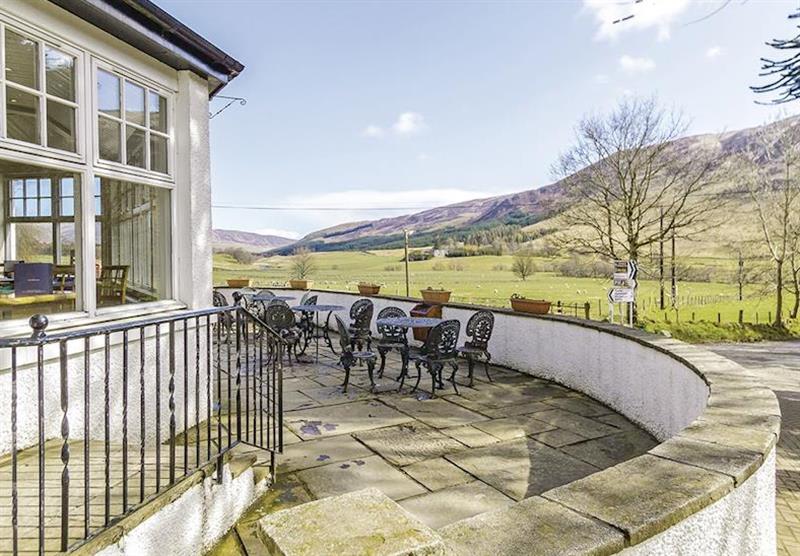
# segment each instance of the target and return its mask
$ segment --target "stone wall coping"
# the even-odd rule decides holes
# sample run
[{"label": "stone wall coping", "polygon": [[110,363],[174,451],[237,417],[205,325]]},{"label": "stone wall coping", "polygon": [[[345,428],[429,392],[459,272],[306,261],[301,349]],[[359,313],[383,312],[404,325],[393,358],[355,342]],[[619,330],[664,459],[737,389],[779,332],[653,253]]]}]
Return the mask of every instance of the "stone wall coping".
[{"label": "stone wall coping", "polygon": [[[592,554],[609,554],[618,552],[622,546],[634,546],[664,531],[729,494],[760,469],[775,448],[780,431],[780,409],[775,395],[737,363],[697,346],[631,328],[559,315],[534,315],[515,312],[509,309],[448,302],[443,306],[469,310],[488,309],[499,314],[557,322],[582,327],[629,340],[672,357],[702,379],[710,390],[705,410],[686,428],[642,455],[526,500],[511,507],[458,522],[439,530],[446,540],[449,536],[467,551],[479,541],[481,528],[490,526],[498,532],[490,550],[496,555],[503,553],[502,523],[508,520],[507,531],[519,526],[519,513],[523,513],[535,522],[559,527],[558,523],[569,523],[569,531],[558,548],[559,553],[570,553],[569,538],[575,539],[574,551],[586,553],[585,536],[594,537],[599,523],[622,535],[622,540],[610,535],[599,535]],[[561,514],[557,521],[539,510],[552,507],[546,500],[574,514],[567,519]],[[420,299],[380,295],[374,297],[418,304]],[[531,535],[539,536],[546,548],[550,535],[532,528]],[[344,294],[360,297],[356,292],[311,290],[319,293]]]}]

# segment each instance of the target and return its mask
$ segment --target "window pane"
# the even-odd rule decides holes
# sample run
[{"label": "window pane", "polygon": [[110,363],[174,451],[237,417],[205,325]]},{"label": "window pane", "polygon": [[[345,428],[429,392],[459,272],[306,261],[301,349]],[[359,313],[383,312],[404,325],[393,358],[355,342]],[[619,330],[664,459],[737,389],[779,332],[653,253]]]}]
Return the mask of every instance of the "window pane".
[{"label": "window pane", "polygon": [[45,55],[46,87],[47,93],[71,101],[75,101],[75,79],[74,72],[75,60],[73,57],[52,48],[46,48]]},{"label": "window pane", "polygon": [[5,44],[6,78],[10,81],[35,89],[39,89],[38,76],[38,44],[11,30],[6,27],[5,38]]},{"label": "window pane", "polygon": [[98,110],[102,113],[117,117],[121,117],[120,112],[120,81],[118,77],[110,73],[103,70],[97,70],[98,104]]},{"label": "window pane", "polygon": [[167,132],[166,98],[153,92],[149,92],[149,127],[152,129],[163,132]]},{"label": "window pane", "polygon": [[150,140],[150,169],[159,172],[167,174],[168,170],[168,142],[166,138],[151,133]]},{"label": "window pane", "polygon": [[38,215],[37,199],[27,199],[25,206],[25,216],[34,217]]},{"label": "window pane", "polygon": [[170,225],[170,193],[166,189],[102,178],[101,193],[102,216],[98,216],[96,222],[97,259],[101,270],[97,290],[98,307],[109,306],[159,300],[169,297]]},{"label": "window pane", "polygon": [[9,138],[31,143],[40,144],[39,123],[39,100],[37,96],[6,86],[7,134]]},{"label": "window pane", "polygon": [[145,100],[144,93],[144,88],[127,81],[125,83],[125,97],[126,119],[129,122],[144,126],[145,124],[145,111],[144,104]]},{"label": "window pane", "polygon": [[113,161],[117,162],[121,162],[121,152],[120,137],[121,127],[118,122],[102,117],[98,117],[99,137],[99,155],[101,159]]},{"label": "window pane", "polygon": [[46,217],[51,216],[51,198],[40,198],[39,216]]},{"label": "window pane", "polygon": [[12,205],[12,216],[24,216],[24,199],[14,199]]},{"label": "window pane", "polygon": [[61,203],[61,216],[74,216],[74,198],[68,197],[70,198],[62,198]]},{"label": "window pane", "polygon": [[26,197],[36,197],[38,194],[38,179],[25,179],[26,189]]},{"label": "window pane", "polygon": [[76,147],[75,114],[75,109],[56,101],[47,100],[47,146],[75,153]]},{"label": "window pane", "polygon": [[62,197],[70,197],[74,196],[74,182],[73,178],[62,178],[60,184],[60,193]]},{"label": "window pane", "polygon": [[23,180],[19,179],[15,179],[11,181],[12,197],[15,198],[24,197],[24,184]]},{"label": "window pane", "polygon": [[41,197],[51,197],[51,182],[49,178],[43,178],[39,180],[39,193]]},{"label": "window pane", "polygon": [[145,168],[145,132],[135,127],[126,126],[126,147],[127,165],[136,166],[141,168]]}]

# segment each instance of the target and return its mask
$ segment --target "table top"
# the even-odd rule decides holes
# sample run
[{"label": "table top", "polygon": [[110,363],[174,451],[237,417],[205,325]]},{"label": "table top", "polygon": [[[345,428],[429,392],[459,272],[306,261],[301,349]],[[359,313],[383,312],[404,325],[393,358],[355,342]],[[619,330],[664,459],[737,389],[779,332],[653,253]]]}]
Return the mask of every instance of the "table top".
[{"label": "table top", "polygon": [[4,295],[0,295],[0,306],[11,305],[17,306],[28,305],[43,303],[50,303],[68,300],[74,300],[76,296],[75,292],[55,292],[51,294],[25,295],[27,296],[16,297],[14,294]]},{"label": "table top", "polygon": [[394,326],[408,328],[429,328],[435,326],[444,320],[440,318],[424,317],[387,317],[385,318],[377,319],[375,324],[385,326]]},{"label": "table top", "polygon": [[344,310],[345,307],[337,305],[325,305],[314,304],[310,305],[298,305],[291,308],[294,310],[305,312],[327,312]]},{"label": "table top", "polygon": [[275,295],[259,295],[257,294],[252,297],[253,300],[258,301],[262,301],[267,302],[273,300],[291,301],[297,298],[293,296]]}]

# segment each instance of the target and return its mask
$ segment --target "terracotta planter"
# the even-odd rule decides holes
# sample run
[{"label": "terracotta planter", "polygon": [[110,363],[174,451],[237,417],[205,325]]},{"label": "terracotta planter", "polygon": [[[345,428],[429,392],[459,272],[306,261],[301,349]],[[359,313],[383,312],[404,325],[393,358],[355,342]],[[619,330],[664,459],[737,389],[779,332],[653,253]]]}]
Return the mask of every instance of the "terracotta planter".
[{"label": "terracotta planter", "polygon": [[309,280],[291,279],[289,282],[291,289],[306,290],[310,289],[311,285],[313,282]]},{"label": "terracotta planter", "polygon": [[450,298],[452,292],[445,290],[436,290],[424,289],[426,290],[421,290],[421,294],[424,301],[431,304],[444,304],[448,302]]},{"label": "terracotta planter", "polygon": [[376,295],[379,293],[381,286],[373,284],[358,284],[358,290],[360,295],[365,296],[371,296]]},{"label": "terracotta planter", "polygon": [[226,282],[229,287],[234,288],[238,288],[251,287],[252,279],[237,278],[239,279],[228,279]]},{"label": "terracotta planter", "polygon": [[523,298],[510,298],[513,311],[535,314],[548,314],[552,303],[545,300],[539,300]]}]

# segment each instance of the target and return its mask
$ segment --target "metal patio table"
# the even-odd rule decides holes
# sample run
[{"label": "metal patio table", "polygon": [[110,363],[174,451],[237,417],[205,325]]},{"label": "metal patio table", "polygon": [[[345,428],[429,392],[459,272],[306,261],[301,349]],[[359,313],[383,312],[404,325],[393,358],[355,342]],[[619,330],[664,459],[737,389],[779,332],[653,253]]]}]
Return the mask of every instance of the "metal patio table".
[{"label": "metal patio table", "polygon": [[[430,317],[418,317],[409,316],[405,317],[388,317],[375,320],[377,325],[398,327],[406,329],[411,328],[431,328],[441,323],[445,319]],[[401,380],[407,376],[408,372],[408,368],[405,364],[397,380]]]},{"label": "metal patio table", "polygon": [[[330,317],[333,312],[345,310],[345,306],[335,305],[330,305],[310,304],[308,305],[299,305],[291,307],[294,311],[315,313],[315,330],[312,337],[315,339],[315,362],[319,363],[319,346],[320,338],[323,338],[328,346],[335,355],[336,353],[328,331],[328,326]],[[323,312],[328,312],[324,327],[320,327],[319,320],[319,314]]]},{"label": "metal patio table", "polygon": [[270,296],[266,295],[261,295],[257,294],[251,298],[255,301],[266,302],[273,300],[292,301],[297,298],[293,296],[275,295]]}]

